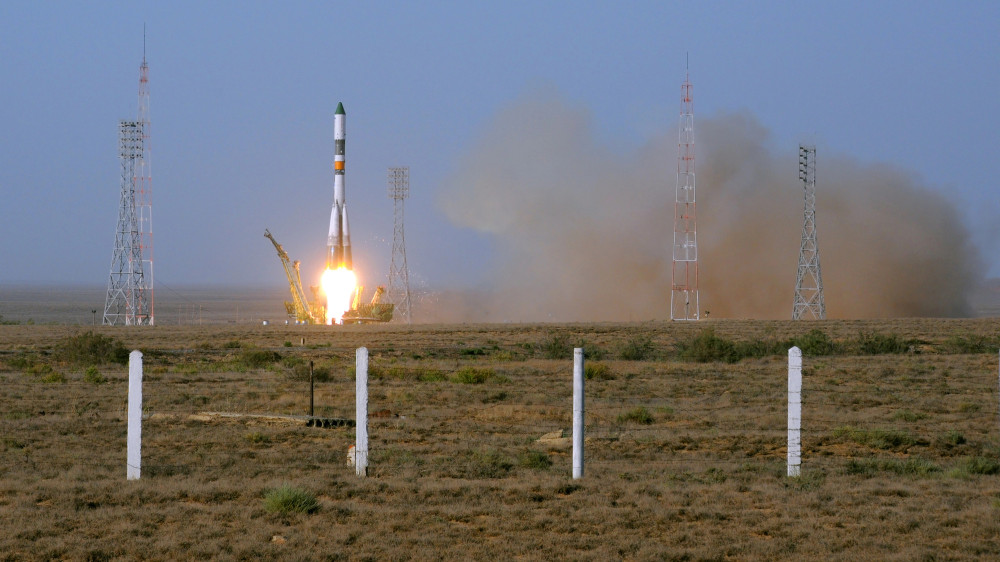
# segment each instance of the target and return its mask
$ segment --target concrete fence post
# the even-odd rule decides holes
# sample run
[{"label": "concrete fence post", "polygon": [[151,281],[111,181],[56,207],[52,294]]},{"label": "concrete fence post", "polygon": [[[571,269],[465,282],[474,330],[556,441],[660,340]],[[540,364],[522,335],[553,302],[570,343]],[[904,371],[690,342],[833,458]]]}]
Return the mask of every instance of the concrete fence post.
[{"label": "concrete fence post", "polygon": [[584,379],[584,348],[574,348],[573,386],[573,417],[572,458],[572,479],[579,479],[583,477],[584,469]]},{"label": "concrete fence post", "polygon": [[366,347],[357,348],[356,357],[356,427],[355,464],[356,474],[363,477],[367,475],[368,457],[368,351]]},{"label": "concrete fence post", "polygon": [[131,352],[129,359],[128,399],[127,414],[127,480],[135,480],[140,478],[141,458],[141,431],[142,409],[142,359],[143,355],[140,351],[136,350]]},{"label": "concrete fence post", "polygon": [[788,407],[787,428],[788,432],[787,455],[787,476],[796,477],[800,475],[801,461],[801,398],[802,376],[802,351],[797,347],[791,347],[788,352]]}]

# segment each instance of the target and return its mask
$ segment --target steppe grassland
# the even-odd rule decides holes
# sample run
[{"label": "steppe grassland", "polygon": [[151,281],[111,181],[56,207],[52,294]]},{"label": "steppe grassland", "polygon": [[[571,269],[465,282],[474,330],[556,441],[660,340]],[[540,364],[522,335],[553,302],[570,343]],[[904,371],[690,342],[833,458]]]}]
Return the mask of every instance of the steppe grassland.
[{"label": "steppe grassland", "polygon": [[[87,364],[65,358],[67,343],[88,330],[61,326],[0,326],[0,528],[0,553],[8,559],[223,558],[337,559],[482,558],[771,559],[789,557],[836,559],[972,559],[1000,555],[996,320],[903,320],[813,323],[730,321],[630,324],[369,326],[340,328],[236,325],[95,330],[145,354],[143,480],[124,481],[126,366],[116,363]],[[319,429],[276,419],[202,417],[201,412],[302,415],[308,412],[308,361],[314,363],[316,415],[334,418],[354,418],[354,350],[363,345],[371,349],[371,477],[358,479],[344,461],[355,436],[350,428]],[[786,356],[773,350],[815,328],[840,347],[831,354],[804,358],[802,477],[785,477]],[[582,481],[570,479],[570,453],[563,441],[539,442],[541,435],[570,429],[572,348],[582,344],[588,352],[586,472]],[[710,327],[714,345],[742,344],[744,357],[702,363],[681,356]],[[316,497],[318,509],[308,513],[273,511],[264,499],[283,484]],[[904,346],[860,350],[859,344],[881,334]]]}]

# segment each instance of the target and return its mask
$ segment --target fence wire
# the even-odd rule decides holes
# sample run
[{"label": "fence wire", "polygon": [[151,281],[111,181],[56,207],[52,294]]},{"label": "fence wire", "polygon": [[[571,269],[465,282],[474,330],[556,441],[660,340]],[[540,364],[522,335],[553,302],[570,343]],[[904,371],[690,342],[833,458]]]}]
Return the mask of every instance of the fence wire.
[{"label": "fence wire", "polygon": [[[539,453],[568,469],[572,418],[572,364],[553,361],[540,368],[514,364],[454,365],[418,368],[375,363],[369,375],[372,475],[411,471],[448,476],[476,476],[484,463],[529,462]],[[647,471],[698,473],[716,469],[738,471],[781,470],[786,456],[786,380],[783,365],[754,366],[747,381],[721,371],[716,377],[678,367],[664,372],[630,373],[586,382],[586,460],[588,468],[623,474]],[[226,472],[289,474],[315,469],[346,470],[347,450],[355,438],[351,427],[307,428],[310,383],[286,373],[243,371],[151,375],[144,383],[143,472],[152,477]],[[803,466],[833,470],[872,457],[913,455],[944,459],[996,449],[998,428],[996,378],[990,373],[964,373],[940,380],[920,380],[908,375],[854,378],[848,387],[837,382],[842,375],[819,372],[804,376],[802,426]],[[25,468],[38,471],[92,469],[97,473],[124,474],[127,380],[115,376],[102,383],[44,381],[20,374],[0,373],[1,471]],[[313,386],[314,417],[354,419],[354,382],[347,367]],[[905,399],[915,394],[924,397],[919,405]]]}]

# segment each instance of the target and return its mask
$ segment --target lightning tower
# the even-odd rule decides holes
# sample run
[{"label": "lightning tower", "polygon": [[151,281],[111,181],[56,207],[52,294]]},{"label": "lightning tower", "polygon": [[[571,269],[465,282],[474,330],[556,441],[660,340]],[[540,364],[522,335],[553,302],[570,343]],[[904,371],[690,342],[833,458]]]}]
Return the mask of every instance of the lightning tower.
[{"label": "lightning tower", "polygon": [[800,320],[805,318],[825,319],[825,307],[818,246],[815,210],[816,187],[815,166],[816,150],[814,146],[799,145],[799,178],[802,182],[804,190],[804,218],[798,263],[792,320]]},{"label": "lightning tower", "polygon": [[688,72],[681,88],[681,105],[679,125],[678,156],[676,190],[674,216],[671,307],[671,319],[680,321],[699,320],[698,263],[696,224],[696,199],[694,145],[694,125],[692,87]]},{"label": "lightning tower", "polygon": [[104,313],[102,323],[106,325],[154,325],[154,319],[152,230],[151,173],[148,67],[145,56],[145,46],[140,70],[137,119],[119,121],[119,155],[121,166],[119,210]]},{"label": "lightning tower", "polygon": [[404,320],[407,324],[411,323],[411,304],[405,247],[404,226],[404,201],[409,195],[409,167],[396,167],[388,169],[387,179],[388,189],[388,196],[394,201],[394,231],[391,263],[389,276],[388,301],[394,304],[399,318]]}]

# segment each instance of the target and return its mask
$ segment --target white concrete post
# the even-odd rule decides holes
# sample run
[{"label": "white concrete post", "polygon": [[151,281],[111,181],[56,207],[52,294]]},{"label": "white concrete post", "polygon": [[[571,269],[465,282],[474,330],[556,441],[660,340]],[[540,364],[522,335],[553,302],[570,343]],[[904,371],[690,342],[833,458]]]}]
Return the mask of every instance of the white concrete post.
[{"label": "white concrete post", "polygon": [[787,420],[788,432],[787,455],[787,476],[796,477],[800,475],[801,461],[801,398],[802,376],[802,353],[798,347],[791,347],[788,352],[789,359],[788,370],[788,415]]},{"label": "white concrete post", "polygon": [[356,474],[363,477],[367,475],[368,457],[368,350],[364,346],[356,350],[356,427],[355,464]]},{"label": "white concrete post", "polygon": [[127,480],[140,479],[141,455],[141,429],[142,407],[142,359],[143,355],[140,351],[136,350],[129,355],[129,371],[127,421]]},{"label": "white concrete post", "polygon": [[574,348],[573,388],[573,424],[572,479],[579,479],[583,477],[584,467],[584,361],[584,348]]}]

